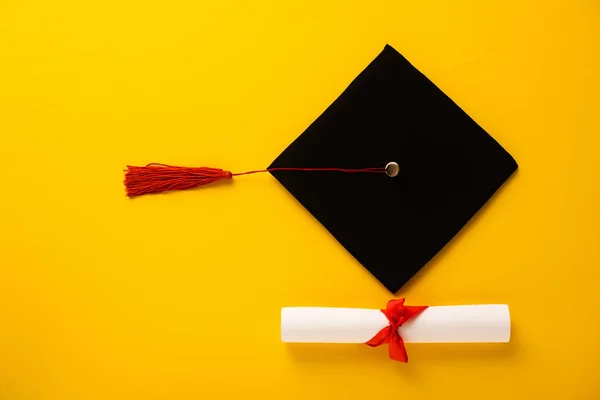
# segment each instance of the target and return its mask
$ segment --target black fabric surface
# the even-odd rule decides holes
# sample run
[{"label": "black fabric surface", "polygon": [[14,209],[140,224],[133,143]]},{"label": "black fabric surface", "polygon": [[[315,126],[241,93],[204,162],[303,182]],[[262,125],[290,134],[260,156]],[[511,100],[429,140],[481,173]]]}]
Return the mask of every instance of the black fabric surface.
[{"label": "black fabric surface", "polygon": [[384,167],[388,161],[396,161],[400,166],[400,174],[393,179],[383,174],[359,173],[272,171],[273,176],[366,268],[389,290],[395,293],[445,246],[517,168],[515,160],[490,136],[449,98],[393,48],[388,45],[318,119],[313,122],[269,167],[327,167],[350,168]]}]

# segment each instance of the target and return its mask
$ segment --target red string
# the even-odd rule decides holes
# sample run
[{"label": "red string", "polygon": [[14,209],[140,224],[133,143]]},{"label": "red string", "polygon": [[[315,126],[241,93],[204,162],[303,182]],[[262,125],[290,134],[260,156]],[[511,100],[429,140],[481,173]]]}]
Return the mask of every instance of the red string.
[{"label": "red string", "polygon": [[232,176],[237,176],[251,174],[267,172],[278,171],[331,171],[335,172],[356,173],[362,172],[379,173],[385,173],[385,168],[368,168],[358,169],[336,168],[292,168],[283,167],[279,168],[269,168],[267,169],[250,171],[238,173],[233,173]]}]

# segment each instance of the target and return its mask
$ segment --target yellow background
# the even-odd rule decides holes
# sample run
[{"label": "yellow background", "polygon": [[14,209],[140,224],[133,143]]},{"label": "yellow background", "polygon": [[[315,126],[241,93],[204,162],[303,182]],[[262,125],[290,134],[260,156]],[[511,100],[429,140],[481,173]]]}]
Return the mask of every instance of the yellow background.
[{"label": "yellow background", "polygon": [[[270,1],[149,1],[0,0],[0,399],[117,399],[324,398],[598,399],[600,243],[599,129],[600,89],[600,7],[597,1]],[[514,333],[508,345],[408,345],[409,365],[389,361],[385,347],[284,345],[279,341],[279,312],[282,305],[382,307],[390,296],[269,174],[249,176],[215,188],[128,200],[122,187],[124,165],[154,162],[221,167],[235,171],[264,168],[328,106],[388,42],[402,53],[500,142],[519,162],[520,170],[442,253],[400,292],[412,304],[509,303]]]}]

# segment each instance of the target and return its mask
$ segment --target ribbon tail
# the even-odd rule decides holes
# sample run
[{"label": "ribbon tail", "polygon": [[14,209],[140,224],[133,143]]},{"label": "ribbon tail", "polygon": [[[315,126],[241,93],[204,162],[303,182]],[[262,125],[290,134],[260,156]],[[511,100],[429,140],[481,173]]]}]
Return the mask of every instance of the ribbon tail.
[{"label": "ribbon tail", "polygon": [[397,334],[393,334],[389,344],[389,357],[394,360],[399,362],[408,363],[408,358],[407,353],[404,344],[404,342],[400,335],[396,333]]},{"label": "ribbon tail", "polygon": [[389,339],[391,327],[387,326],[381,330],[373,337],[368,341],[367,340],[366,344],[372,347],[376,347],[381,345],[387,343]]}]

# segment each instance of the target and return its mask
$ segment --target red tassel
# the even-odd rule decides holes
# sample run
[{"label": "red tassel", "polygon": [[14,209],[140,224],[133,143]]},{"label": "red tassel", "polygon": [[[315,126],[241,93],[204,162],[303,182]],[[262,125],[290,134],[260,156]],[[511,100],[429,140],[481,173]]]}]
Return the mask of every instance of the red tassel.
[{"label": "red tassel", "polygon": [[220,169],[207,167],[181,167],[155,163],[144,166],[128,166],[125,172],[125,184],[127,196],[132,197],[148,194],[177,190],[193,189],[202,186],[221,180],[230,179],[235,176],[277,171],[333,172],[352,173],[386,173],[386,168],[363,168],[359,169],[347,168],[301,168],[285,167],[234,173]]},{"label": "red tassel", "polygon": [[126,171],[124,184],[126,188],[126,193],[129,198],[146,194],[158,193],[175,190],[183,190],[196,188],[202,186],[221,180],[233,178],[231,172],[220,169],[205,167],[180,167],[153,163],[146,166],[139,167],[135,166],[128,166]]}]

